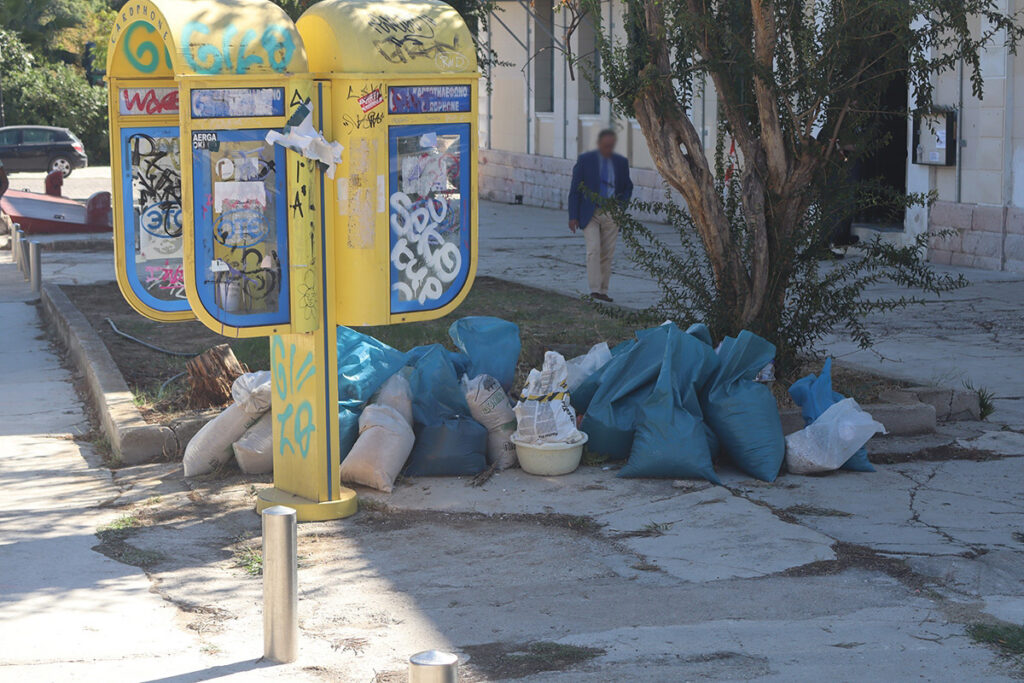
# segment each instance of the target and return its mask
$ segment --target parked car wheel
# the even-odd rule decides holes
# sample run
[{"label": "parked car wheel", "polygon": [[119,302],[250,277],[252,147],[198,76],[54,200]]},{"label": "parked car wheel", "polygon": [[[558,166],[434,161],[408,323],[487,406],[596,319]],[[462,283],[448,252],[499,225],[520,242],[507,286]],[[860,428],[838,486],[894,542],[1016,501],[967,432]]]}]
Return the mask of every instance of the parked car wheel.
[{"label": "parked car wheel", "polygon": [[50,161],[49,168],[50,172],[59,170],[65,178],[69,176],[73,169],[72,163],[67,157],[61,156],[57,156]]}]

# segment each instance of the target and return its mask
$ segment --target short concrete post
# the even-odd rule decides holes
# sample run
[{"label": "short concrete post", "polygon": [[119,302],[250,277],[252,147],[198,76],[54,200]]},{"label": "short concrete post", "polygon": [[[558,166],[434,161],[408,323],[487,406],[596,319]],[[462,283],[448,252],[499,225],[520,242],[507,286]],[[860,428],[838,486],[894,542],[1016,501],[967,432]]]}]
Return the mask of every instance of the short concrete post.
[{"label": "short concrete post", "polygon": [[409,661],[409,683],[458,683],[458,655],[437,650],[429,650],[412,655]]},{"label": "short concrete post", "polygon": [[35,240],[29,241],[29,272],[32,292],[37,295],[41,293],[41,244]]},{"label": "short concrete post", "polygon": [[263,543],[264,638],[264,658],[280,663],[293,662],[297,656],[298,627],[297,620],[297,515],[294,509],[283,506],[273,506],[262,511]]}]

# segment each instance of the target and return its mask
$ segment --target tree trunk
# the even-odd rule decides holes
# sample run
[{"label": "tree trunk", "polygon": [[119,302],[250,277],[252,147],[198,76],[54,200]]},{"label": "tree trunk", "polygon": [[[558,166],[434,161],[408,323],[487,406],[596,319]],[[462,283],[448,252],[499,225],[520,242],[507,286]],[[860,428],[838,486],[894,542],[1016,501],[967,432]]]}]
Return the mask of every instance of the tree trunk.
[{"label": "tree trunk", "polygon": [[236,358],[228,344],[220,344],[187,361],[187,370],[190,384],[189,403],[193,408],[202,408],[222,405],[231,399],[231,388],[234,381],[246,371]]}]

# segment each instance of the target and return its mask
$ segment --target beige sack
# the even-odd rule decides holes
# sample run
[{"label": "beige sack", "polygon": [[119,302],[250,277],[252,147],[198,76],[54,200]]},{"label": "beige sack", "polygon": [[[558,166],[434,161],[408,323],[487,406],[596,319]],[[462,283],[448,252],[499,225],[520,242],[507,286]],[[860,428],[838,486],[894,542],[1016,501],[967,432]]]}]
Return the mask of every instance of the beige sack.
[{"label": "beige sack", "polygon": [[257,422],[247,429],[243,436],[233,444],[233,450],[239,468],[244,472],[250,474],[265,474],[273,472],[273,432],[272,428],[273,420],[271,412],[266,412]]},{"label": "beige sack", "polygon": [[343,482],[361,484],[385,492],[392,492],[394,482],[412,451],[415,439],[412,428],[403,415],[393,407],[387,405],[371,404],[365,408],[359,419],[360,435],[341,464],[340,477]]}]

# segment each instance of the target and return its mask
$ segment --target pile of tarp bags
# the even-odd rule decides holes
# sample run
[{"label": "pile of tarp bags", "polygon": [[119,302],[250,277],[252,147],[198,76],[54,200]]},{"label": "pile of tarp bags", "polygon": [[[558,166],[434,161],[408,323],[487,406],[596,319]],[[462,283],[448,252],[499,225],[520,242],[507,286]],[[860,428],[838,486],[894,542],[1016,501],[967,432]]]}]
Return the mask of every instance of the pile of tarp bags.
[{"label": "pile of tarp bags", "polygon": [[[806,428],[784,438],[777,402],[763,377],[770,374],[776,347],[747,330],[714,346],[707,328],[699,323],[684,331],[671,322],[635,333],[635,337],[610,349],[606,343],[596,345],[587,354],[567,361],[555,352],[547,352],[543,369],[531,371],[533,381],[557,367],[559,382],[541,397],[529,395],[530,382],[514,408],[509,398],[521,349],[518,325],[493,317],[466,317],[453,323],[448,332],[458,352],[435,343],[403,352],[349,328],[339,327],[337,335],[341,480],[391,492],[397,476],[475,476],[489,467],[504,469],[517,464],[513,433],[520,441],[532,433],[537,440],[576,431],[575,415],[582,416],[578,428],[588,436],[587,448],[593,459],[624,462],[619,477],[660,478],[698,478],[721,484],[714,465],[722,458],[752,477],[771,483],[785,467],[795,474],[843,469],[873,471],[863,446],[872,435],[884,429],[851,400],[831,390],[831,361],[826,361],[820,376],[808,375],[788,389],[806,421]],[[242,466],[239,435],[270,418],[265,405],[249,396],[269,396],[269,377],[243,381],[233,406],[193,438],[205,452],[214,432],[219,435],[210,454],[186,456],[186,474],[227,462],[233,451]],[[545,410],[572,416],[549,435],[537,435],[538,425],[523,420],[539,420]],[[209,429],[218,420],[231,428]],[[536,400],[549,401],[545,406],[527,405]]]}]

